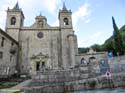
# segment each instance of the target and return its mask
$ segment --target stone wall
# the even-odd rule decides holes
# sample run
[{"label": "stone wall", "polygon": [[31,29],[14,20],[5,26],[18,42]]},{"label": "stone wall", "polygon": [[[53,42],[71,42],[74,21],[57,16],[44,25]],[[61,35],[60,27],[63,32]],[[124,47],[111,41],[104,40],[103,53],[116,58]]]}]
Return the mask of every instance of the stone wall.
[{"label": "stone wall", "polygon": [[92,64],[88,65],[82,64],[81,65],[77,67],[77,65],[75,68],[71,68],[66,70],[51,70],[40,72],[37,73],[37,76],[34,76],[31,83],[29,84],[25,90],[25,93],[59,93],[67,93],[76,91],[92,89],[112,88],[119,87],[125,87],[125,67],[125,63],[124,62],[118,63],[120,62],[110,62],[108,68],[110,68],[109,70],[111,73],[111,77],[107,79],[105,73],[101,74],[93,73],[93,72],[92,68],[91,70]]},{"label": "stone wall", "polygon": [[[106,78],[106,76],[105,75],[99,76],[95,78],[80,79],[70,80],[65,81],[65,78],[64,81],[62,80],[59,82],[56,77],[55,79],[56,80],[52,82],[50,79],[51,82],[49,82],[49,80],[44,81],[44,83],[39,82],[41,81],[39,77],[39,80],[38,77],[35,81],[35,83],[33,82],[26,88],[25,89],[25,93],[67,93],[77,91],[83,90],[94,89],[99,89],[110,88],[121,87],[125,87],[125,73],[120,73],[116,74],[112,74],[110,78]],[[37,81],[37,85],[35,84]]]},{"label": "stone wall", "polygon": [[123,56],[119,56],[111,58],[108,59],[109,63],[112,62],[125,62],[125,55]]},{"label": "stone wall", "polygon": [[91,52],[93,53],[88,53],[80,54],[76,55],[76,64],[81,64],[81,61],[84,57],[84,60],[88,63],[89,63],[91,58],[94,58],[97,64],[99,64],[97,63],[101,61],[99,60],[105,59],[107,61],[108,60],[107,53],[108,52]]},{"label": "stone wall", "polygon": [[16,71],[17,64],[18,60],[17,62],[18,58],[17,60],[18,56],[18,43],[16,41],[3,31],[1,29],[0,32],[0,53],[1,53],[0,57],[1,55],[0,60],[0,77],[6,76],[14,74],[15,70]]},{"label": "stone wall", "polygon": [[125,62],[111,62],[110,64],[109,62],[110,68],[110,72],[113,73],[125,72]]},{"label": "stone wall", "polygon": [[[81,66],[79,69],[77,68],[66,70],[52,70],[40,72],[37,73],[37,76],[33,76],[32,79],[31,83],[26,87],[29,87],[25,89],[25,93],[36,93],[42,93],[40,92],[38,92],[39,91],[43,91],[42,92],[43,93],[64,93],[65,87],[65,82],[74,81],[82,79],[87,79],[89,76],[88,71],[88,67],[86,66]],[[37,92],[34,92],[32,91],[37,91]],[[33,92],[28,92],[31,91]]]},{"label": "stone wall", "polygon": [[45,86],[40,86],[28,88],[27,87],[24,91],[24,93],[64,93],[64,86],[63,88],[64,84],[62,83],[58,84],[56,84]]},{"label": "stone wall", "polygon": [[111,78],[107,79],[105,76],[105,75],[97,77],[98,78],[93,78],[81,80],[79,80],[71,82],[66,82],[65,85],[67,87],[66,90],[68,92],[78,91],[82,90],[95,89],[111,88],[120,87],[125,87],[125,73],[121,73],[117,74],[112,74]]},{"label": "stone wall", "polygon": [[36,77],[35,75],[32,79],[33,79],[30,85],[29,86],[29,87],[40,86],[52,84],[57,83],[63,83],[68,81],[72,81],[82,79],[88,78],[89,74],[88,73],[88,68],[85,69],[85,66],[84,69],[82,69],[82,67],[78,69],[61,70],[59,71],[60,70],[56,71],[52,70],[48,71],[38,72]]}]

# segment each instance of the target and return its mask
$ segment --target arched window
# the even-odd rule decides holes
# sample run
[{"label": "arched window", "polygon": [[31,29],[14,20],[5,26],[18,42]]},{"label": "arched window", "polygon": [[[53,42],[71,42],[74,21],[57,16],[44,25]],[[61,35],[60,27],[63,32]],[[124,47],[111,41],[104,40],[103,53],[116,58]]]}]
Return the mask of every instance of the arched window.
[{"label": "arched window", "polygon": [[11,25],[15,25],[16,23],[16,19],[17,18],[13,17],[11,19]]},{"label": "arched window", "polygon": [[95,62],[96,60],[96,58],[94,57],[90,57],[89,60],[90,64],[91,62]]},{"label": "arched window", "polygon": [[43,28],[43,20],[39,20],[38,23],[38,28]]},{"label": "arched window", "polygon": [[64,25],[69,25],[69,23],[68,18],[64,18],[63,22],[64,20]]},{"label": "arched window", "polygon": [[81,60],[81,64],[86,64],[87,62],[83,57]]}]

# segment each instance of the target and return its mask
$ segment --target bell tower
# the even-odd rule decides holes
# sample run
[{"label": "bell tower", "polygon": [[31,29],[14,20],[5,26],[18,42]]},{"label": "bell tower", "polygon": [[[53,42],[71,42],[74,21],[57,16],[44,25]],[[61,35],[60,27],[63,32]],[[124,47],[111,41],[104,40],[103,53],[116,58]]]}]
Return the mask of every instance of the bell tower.
[{"label": "bell tower", "polygon": [[62,10],[59,11],[59,17],[58,15],[59,23],[60,27],[63,28],[72,28],[72,16],[71,18],[72,13],[71,10],[67,10],[66,5],[65,7],[65,3],[63,3],[63,7]]},{"label": "bell tower", "polygon": [[13,9],[9,9],[9,7],[7,11],[6,23],[6,27],[5,28],[8,34],[14,38],[14,39],[18,41],[18,37],[19,33],[21,27],[23,27],[24,20],[24,16],[22,10],[19,8],[18,1],[15,6],[14,5]]},{"label": "bell tower", "polygon": [[[75,54],[74,54],[74,37],[71,36],[74,36],[74,31],[72,25],[72,14],[71,10],[68,10],[65,5],[65,3],[63,3],[63,8],[60,10],[59,11],[58,19],[59,19],[60,36],[60,41],[61,45],[60,43],[61,47],[60,49],[61,53],[61,67],[65,69],[70,67],[70,65],[71,67],[73,62],[74,64],[74,60],[73,58]],[[73,51],[70,52],[70,47],[71,49],[72,47]],[[69,43],[70,42],[72,43]]]}]

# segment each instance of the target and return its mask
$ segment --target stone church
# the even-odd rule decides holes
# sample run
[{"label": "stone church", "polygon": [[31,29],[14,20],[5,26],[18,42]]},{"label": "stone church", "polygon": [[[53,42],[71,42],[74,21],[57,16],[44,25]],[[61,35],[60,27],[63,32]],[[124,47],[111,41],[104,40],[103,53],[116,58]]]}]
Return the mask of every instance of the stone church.
[{"label": "stone church", "polygon": [[[89,58],[93,58],[97,60],[101,60],[98,58],[97,59],[98,54],[96,52],[96,56],[93,52],[90,56],[90,54],[86,54],[82,55],[78,54],[77,37],[74,33],[73,27],[72,24],[72,12],[66,8],[65,4],[63,4],[63,7],[60,11],[59,9],[58,17],[59,21],[59,25],[58,27],[54,27],[50,26],[47,22],[47,18],[46,17],[41,15],[37,16],[36,16],[34,24],[30,25],[32,26],[26,27],[24,25],[24,20],[25,18],[23,12],[17,3],[12,9],[9,9],[8,7],[7,13],[5,30],[7,35],[14,39],[18,44],[17,45],[18,49],[16,59],[17,57],[16,69],[23,73],[27,73],[34,74],[38,71],[40,71],[46,69],[67,69],[73,67],[77,64],[78,64],[82,61],[81,60],[91,61],[90,60]],[[100,56],[104,56],[105,58],[105,53],[101,53]]]}]

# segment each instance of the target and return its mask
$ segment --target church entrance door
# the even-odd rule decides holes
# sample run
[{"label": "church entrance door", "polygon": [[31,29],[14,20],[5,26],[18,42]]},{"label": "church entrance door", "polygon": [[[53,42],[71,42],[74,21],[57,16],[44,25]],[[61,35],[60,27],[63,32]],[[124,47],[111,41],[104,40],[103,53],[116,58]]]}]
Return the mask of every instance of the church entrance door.
[{"label": "church entrance door", "polygon": [[40,71],[40,62],[36,62],[36,71]]},{"label": "church entrance door", "polygon": [[39,71],[45,68],[45,62],[43,61],[37,61],[36,64],[36,71]]}]

